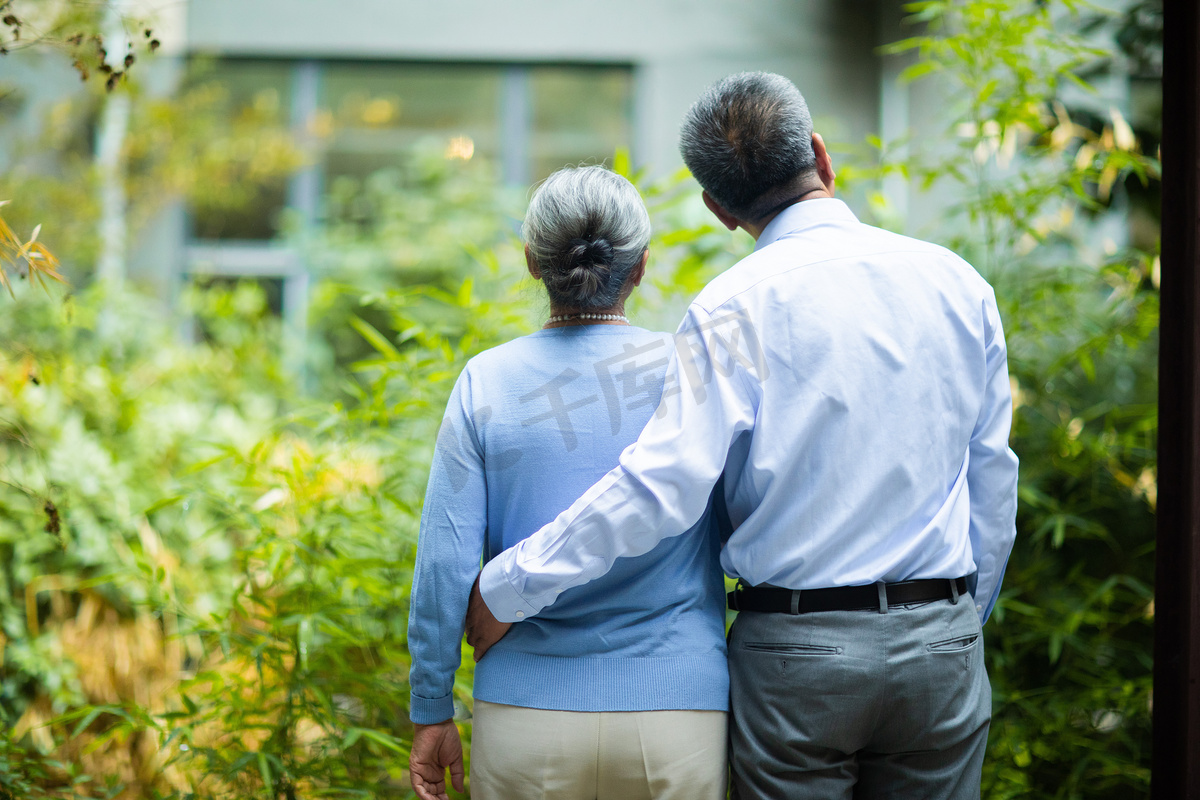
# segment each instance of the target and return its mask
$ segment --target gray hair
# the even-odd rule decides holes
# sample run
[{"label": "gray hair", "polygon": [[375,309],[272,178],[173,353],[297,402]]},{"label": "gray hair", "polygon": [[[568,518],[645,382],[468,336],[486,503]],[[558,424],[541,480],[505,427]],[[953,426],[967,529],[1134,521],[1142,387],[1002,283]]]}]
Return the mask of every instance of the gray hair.
[{"label": "gray hair", "polygon": [[711,85],[688,111],[681,128],[680,151],[686,165],[710,197],[736,217],[753,223],[794,197],[811,179],[817,165],[812,144],[813,127],[807,104],[798,89],[788,79],[772,73],[750,72],[731,75]]},{"label": "gray hair", "polygon": [[522,229],[523,236],[552,302],[557,305],[586,310],[607,308],[616,304],[627,279],[646,251],[651,235],[649,216],[637,190],[627,179],[601,166],[566,167],[552,174],[534,191]]}]

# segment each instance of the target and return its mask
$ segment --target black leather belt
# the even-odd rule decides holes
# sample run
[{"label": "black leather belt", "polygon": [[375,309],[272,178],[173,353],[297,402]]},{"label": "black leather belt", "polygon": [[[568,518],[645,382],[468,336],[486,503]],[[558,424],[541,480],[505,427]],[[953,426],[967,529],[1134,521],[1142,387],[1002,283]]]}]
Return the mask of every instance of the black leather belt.
[{"label": "black leather belt", "polygon": [[739,582],[735,590],[727,594],[728,608],[739,611],[770,612],[798,614],[826,611],[843,610],[878,609],[884,612],[887,607],[946,599],[957,603],[960,596],[967,594],[966,578],[954,579],[928,579],[809,590],[793,590],[769,587],[752,587]]}]

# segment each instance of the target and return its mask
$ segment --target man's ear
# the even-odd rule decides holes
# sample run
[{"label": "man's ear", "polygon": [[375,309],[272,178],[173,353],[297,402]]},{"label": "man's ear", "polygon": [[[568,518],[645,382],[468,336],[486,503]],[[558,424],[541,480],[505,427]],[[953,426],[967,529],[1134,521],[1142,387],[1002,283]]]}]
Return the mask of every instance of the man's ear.
[{"label": "man's ear", "polygon": [[718,219],[727,228],[732,231],[737,230],[740,225],[740,221],[720,205],[705,191],[701,195],[706,206]]},{"label": "man's ear", "polygon": [[537,280],[541,280],[540,270],[535,259],[533,257],[527,244],[524,248],[524,252],[528,271],[533,278]]},{"label": "man's ear", "polygon": [[831,158],[821,136],[815,132],[812,137],[813,148],[819,178],[830,195],[834,195],[836,175],[834,171]]},{"label": "man's ear", "polygon": [[648,248],[643,253],[639,262],[630,273],[629,279],[633,287],[639,286],[645,275],[645,271],[648,260]]}]

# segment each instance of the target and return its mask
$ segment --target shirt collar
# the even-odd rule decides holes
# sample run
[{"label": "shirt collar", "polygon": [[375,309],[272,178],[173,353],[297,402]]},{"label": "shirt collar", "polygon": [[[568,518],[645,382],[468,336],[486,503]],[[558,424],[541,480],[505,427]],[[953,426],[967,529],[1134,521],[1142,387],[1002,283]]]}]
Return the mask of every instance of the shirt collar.
[{"label": "shirt collar", "polygon": [[810,200],[803,200],[785,208],[764,228],[755,245],[755,252],[773,243],[788,234],[830,222],[858,222],[857,218],[844,202],[835,198],[817,198]]}]

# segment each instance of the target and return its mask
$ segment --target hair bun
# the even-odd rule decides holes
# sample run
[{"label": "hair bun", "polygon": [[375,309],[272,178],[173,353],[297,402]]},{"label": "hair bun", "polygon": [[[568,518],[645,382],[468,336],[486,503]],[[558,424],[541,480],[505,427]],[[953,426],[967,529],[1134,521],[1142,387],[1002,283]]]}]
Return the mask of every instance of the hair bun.
[{"label": "hair bun", "polygon": [[581,312],[612,308],[621,301],[631,275],[645,253],[651,234],[649,217],[637,189],[627,179],[601,166],[564,168],[552,174],[534,191],[522,229],[530,262],[546,289],[552,307],[577,309]]},{"label": "hair bun", "polygon": [[568,243],[568,247],[562,255],[560,269],[550,274],[543,273],[543,279],[556,295],[573,305],[582,307],[588,304],[603,287],[609,277],[616,255],[615,250],[605,238],[574,237]]},{"label": "hair bun", "polygon": [[569,246],[564,255],[564,267],[569,270],[584,267],[595,266],[607,268],[611,266],[614,260],[615,251],[612,245],[605,239],[601,237],[593,238],[575,237],[568,242]]}]

